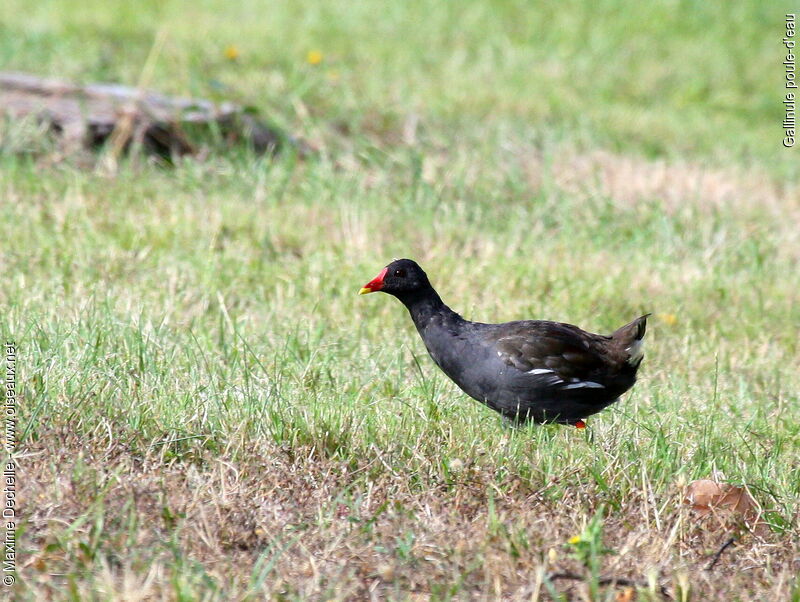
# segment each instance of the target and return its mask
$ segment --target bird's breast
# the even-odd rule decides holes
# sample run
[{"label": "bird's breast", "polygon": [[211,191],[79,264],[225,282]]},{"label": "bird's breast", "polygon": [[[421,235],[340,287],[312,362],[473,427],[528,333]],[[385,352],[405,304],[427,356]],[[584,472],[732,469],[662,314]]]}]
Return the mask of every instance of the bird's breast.
[{"label": "bird's breast", "polygon": [[485,402],[497,388],[498,384],[503,382],[509,367],[487,348],[465,337],[448,333],[448,336],[423,336],[429,354],[438,367],[466,393],[477,400]]}]

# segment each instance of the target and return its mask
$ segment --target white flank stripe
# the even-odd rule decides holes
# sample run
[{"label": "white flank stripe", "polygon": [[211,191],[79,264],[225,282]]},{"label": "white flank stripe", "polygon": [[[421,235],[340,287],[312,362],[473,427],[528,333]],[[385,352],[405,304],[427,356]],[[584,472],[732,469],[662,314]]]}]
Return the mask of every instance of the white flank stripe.
[{"label": "white flank stripe", "polygon": [[530,374],[539,375],[553,373],[555,373],[551,370],[547,369],[533,369],[527,372]]},{"label": "white flank stripe", "polygon": [[591,381],[583,381],[571,384],[562,387],[564,389],[593,388],[605,388],[604,385]]}]

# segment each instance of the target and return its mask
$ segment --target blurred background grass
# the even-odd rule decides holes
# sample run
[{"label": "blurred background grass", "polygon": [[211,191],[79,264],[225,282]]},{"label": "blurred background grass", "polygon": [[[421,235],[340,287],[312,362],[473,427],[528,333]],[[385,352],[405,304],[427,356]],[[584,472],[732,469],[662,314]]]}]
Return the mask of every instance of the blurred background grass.
[{"label": "blurred background grass", "polygon": [[[417,0],[390,4],[375,2],[168,2],[108,3],[100,1],[30,3],[8,0],[0,33],[0,61],[8,67],[88,82],[109,80],[135,85],[157,31],[163,30],[166,41],[151,85],[168,93],[212,97],[236,97],[297,128],[297,119],[307,119],[324,130],[337,123],[350,133],[382,137],[409,113],[423,113],[427,121],[465,137],[483,136],[487,126],[568,138],[621,151],[633,151],[650,156],[697,156],[762,163],[779,174],[796,176],[796,163],[781,147],[781,38],[785,3],[740,2],[731,4],[666,1],[647,3],[571,0],[557,5],[511,1],[454,3]],[[309,52],[319,52],[319,64],[308,64]]]}]

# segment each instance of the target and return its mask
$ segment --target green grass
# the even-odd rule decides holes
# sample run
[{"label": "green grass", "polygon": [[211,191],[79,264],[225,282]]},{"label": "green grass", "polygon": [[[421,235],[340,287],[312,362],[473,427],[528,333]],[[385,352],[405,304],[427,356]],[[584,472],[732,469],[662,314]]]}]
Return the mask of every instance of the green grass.
[{"label": "green grass", "polygon": [[[20,532],[20,597],[217,599],[448,598],[614,595],[601,576],[633,578],[643,599],[658,599],[661,585],[676,599],[790,599],[796,595],[800,458],[797,158],[779,144],[782,11],[753,2],[720,9],[684,4],[566,3],[555,9],[516,3],[321,3],[316,5],[184,3],[133,5],[70,2],[11,7],[0,31],[0,58],[8,67],[88,81],[136,83],[159,27],[167,37],[150,86],[172,93],[239,98],[321,149],[314,157],[255,158],[243,149],[166,169],[128,160],[113,174],[52,160],[51,144],[21,123],[0,129],[2,333],[19,345],[22,430],[20,472],[26,517]],[[558,427],[506,430],[493,413],[468,399],[434,367],[402,307],[390,297],[355,295],[392,257],[419,259],[447,303],[470,319],[496,321],[530,317],[565,320],[602,333],[652,310],[641,380],[622,402],[589,420],[587,432]],[[686,482],[711,476],[747,487],[764,513],[756,533],[693,516],[682,497]],[[566,542],[582,532],[593,534],[587,560]],[[738,538],[711,572],[703,568],[730,536]],[[586,574],[586,584],[551,578],[564,570]],[[324,52],[321,66],[304,61],[312,48]],[[230,43],[242,52],[235,63],[222,54]]]}]

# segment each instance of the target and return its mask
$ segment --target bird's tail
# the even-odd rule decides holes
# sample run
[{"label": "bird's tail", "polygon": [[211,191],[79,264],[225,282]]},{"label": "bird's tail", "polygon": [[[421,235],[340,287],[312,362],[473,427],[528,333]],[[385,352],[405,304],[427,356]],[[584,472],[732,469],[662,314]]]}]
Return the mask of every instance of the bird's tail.
[{"label": "bird's tail", "polygon": [[643,346],[643,341],[646,331],[646,321],[650,314],[648,313],[623,326],[617,330],[611,335],[629,355],[627,362],[633,366],[638,366],[642,359],[644,351]]}]

